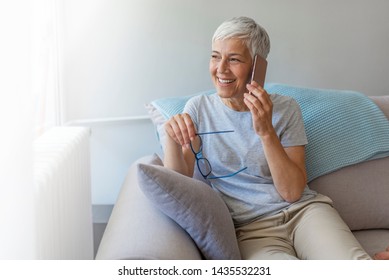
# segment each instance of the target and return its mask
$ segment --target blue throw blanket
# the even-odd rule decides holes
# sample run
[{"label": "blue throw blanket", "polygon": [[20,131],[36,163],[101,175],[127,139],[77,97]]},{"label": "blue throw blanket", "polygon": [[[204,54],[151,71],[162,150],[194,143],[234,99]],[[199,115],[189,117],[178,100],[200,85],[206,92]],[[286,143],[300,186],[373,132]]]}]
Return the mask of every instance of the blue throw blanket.
[{"label": "blue throw blanket", "polygon": [[361,93],[351,91],[318,89],[294,87],[286,85],[276,84],[268,84],[265,89],[270,93],[276,93],[293,97],[299,104],[301,108],[308,140],[308,144],[306,147],[306,161],[308,181],[341,168],[367,160],[389,156],[389,122],[383,113],[371,99]]},{"label": "blue throw blanket", "polygon": [[[279,84],[266,84],[266,90],[270,93],[276,93],[293,97],[300,104],[309,144],[306,147],[306,161],[308,182],[322,175],[330,173],[343,167],[364,161],[389,156],[389,123],[386,117],[373,101],[361,93],[351,91],[305,88]],[[176,114],[182,112],[186,102],[191,96],[159,99],[151,102],[167,119]],[[212,90],[198,94],[208,94],[216,91]]]}]

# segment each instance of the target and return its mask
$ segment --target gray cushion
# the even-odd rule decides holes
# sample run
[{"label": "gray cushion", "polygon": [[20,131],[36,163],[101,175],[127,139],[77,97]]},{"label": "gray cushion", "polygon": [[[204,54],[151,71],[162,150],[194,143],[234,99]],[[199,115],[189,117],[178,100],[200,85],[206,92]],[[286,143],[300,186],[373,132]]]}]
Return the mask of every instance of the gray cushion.
[{"label": "gray cushion", "polygon": [[355,236],[362,246],[371,257],[373,257],[376,253],[384,251],[388,246],[389,244],[389,230],[381,229],[378,229],[374,230],[367,230],[355,231],[353,232]]},{"label": "gray cushion", "polygon": [[140,188],[144,191],[145,195],[164,213],[175,221],[188,232],[206,259],[240,259],[240,253],[236,238],[234,226],[228,209],[224,202],[210,186],[198,180],[193,179],[161,166],[145,164],[138,164],[138,180]]},{"label": "gray cushion", "polygon": [[162,212],[145,196],[139,187],[137,177],[137,164],[142,163],[162,165],[160,158],[156,155],[141,158],[132,164],[126,177],[117,200],[115,204],[95,258],[107,260],[116,259],[131,259],[138,260],[142,259],[163,260],[200,260],[202,257],[197,247],[188,233]]},{"label": "gray cushion", "polygon": [[346,167],[334,172],[320,177],[309,183],[310,188],[330,197],[334,202],[334,206],[338,211],[341,216],[352,230],[375,229],[385,228],[389,230],[389,204],[388,200],[389,196],[389,157],[368,161],[351,166]]}]

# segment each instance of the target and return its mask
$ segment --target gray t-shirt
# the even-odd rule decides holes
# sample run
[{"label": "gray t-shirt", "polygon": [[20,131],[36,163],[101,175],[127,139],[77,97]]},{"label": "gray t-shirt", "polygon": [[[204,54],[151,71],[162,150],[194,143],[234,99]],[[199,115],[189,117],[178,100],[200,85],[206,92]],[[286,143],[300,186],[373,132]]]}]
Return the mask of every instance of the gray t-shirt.
[{"label": "gray t-shirt", "polygon": [[[260,138],[253,129],[251,113],[234,111],[224,104],[217,94],[211,95],[200,95],[192,98],[187,102],[184,111],[190,115],[196,126],[198,133],[233,130],[233,132],[201,135],[203,145],[202,156],[208,159],[212,166],[212,176],[222,176],[231,174],[247,166],[245,170],[231,177],[206,180],[221,196],[229,208],[234,222],[237,226],[249,223],[259,218],[277,213],[291,205],[280,196],[275,188],[263,150]],[[300,108],[293,98],[275,94],[270,95],[273,105],[273,125],[283,147],[306,145],[307,141]],[[317,193],[306,187],[301,198],[297,203],[314,197]],[[195,166],[194,178],[204,180]]]}]

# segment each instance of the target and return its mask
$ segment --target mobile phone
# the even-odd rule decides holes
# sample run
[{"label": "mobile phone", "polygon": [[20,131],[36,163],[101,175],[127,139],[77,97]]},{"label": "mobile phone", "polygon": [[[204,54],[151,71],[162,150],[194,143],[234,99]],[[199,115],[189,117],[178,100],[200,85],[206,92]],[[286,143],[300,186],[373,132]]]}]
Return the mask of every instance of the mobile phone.
[{"label": "mobile phone", "polygon": [[264,86],[265,79],[267,67],[267,61],[259,55],[255,55],[253,64],[251,78],[250,82],[254,80],[255,81],[262,87]]}]

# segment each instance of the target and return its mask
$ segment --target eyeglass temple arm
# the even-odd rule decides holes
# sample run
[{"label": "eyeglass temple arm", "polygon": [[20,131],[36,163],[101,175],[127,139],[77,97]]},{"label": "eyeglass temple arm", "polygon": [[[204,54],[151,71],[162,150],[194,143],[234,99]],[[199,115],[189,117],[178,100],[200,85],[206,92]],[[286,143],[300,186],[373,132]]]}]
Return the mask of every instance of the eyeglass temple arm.
[{"label": "eyeglass temple arm", "polygon": [[208,132],[201,132],[195,134],[197,135],[202,135],[213,134],[228,133],[234,132],[234,130],[224,130],[226,131],[222,131]]}]

